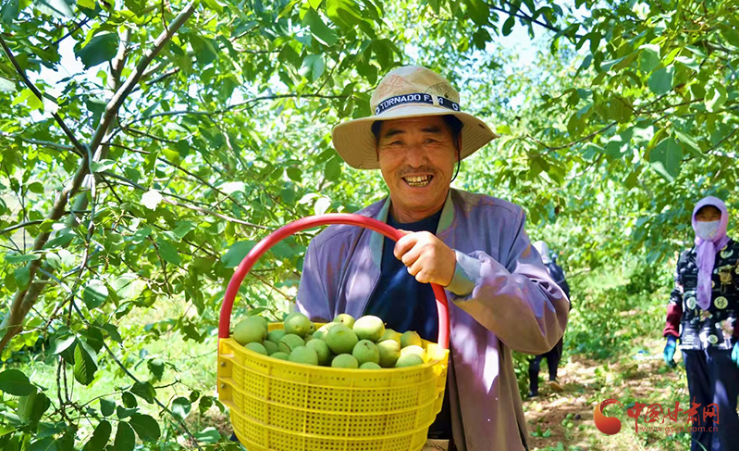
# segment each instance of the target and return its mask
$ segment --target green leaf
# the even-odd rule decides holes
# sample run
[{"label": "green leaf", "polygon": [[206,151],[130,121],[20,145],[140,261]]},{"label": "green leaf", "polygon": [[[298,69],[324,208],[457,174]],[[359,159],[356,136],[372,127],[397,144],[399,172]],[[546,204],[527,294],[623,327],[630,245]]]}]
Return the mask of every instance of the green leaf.
[{"label": "green leaf", "polygon": [[183,239],[188,233],[196,228],[196,225],[190,221],[181,221],[177,223],[177,226],[172,232],[179,240]]},{"label": "green leaf", "polygon": [[223,257],[220,259],[226,268],[233,268],[237,267],[248,253],[257,243],[253,241],[241,241],[233,244]]},{"label": "green leaf", "polygon": [[0,11],[0,15],[2,16],[2,21],[6,24],[10,25],[17,17],[19,13],[20,9],[20,0],[9,0],[2,8]]},{"label": "green leaf", "polygon": [[325,64],[324,59],[322,55],[307,55],[303,60],[302,65],[300,70],[300,74],[314,82],[321,77],[325,69]]},{"label": "green leaf", "polygon": [[100,33],[95,36],[82,48],[75,47],[75,54],[81,61],[86,69],[90,68],[109,61],[116,55],[119,43],[119,39],[116,33],[111,32],[107,33]]},{"label": "green leaf", "polygon": [[111,423],[106,420],[102,420],[95,429],[92,436],[84,446],[83,451],[96,451],[103,450],[107,444],[112,434],[112,428]]},{"label": "green leaf", "polygon": [[333,158],[327,162],[325,170],[325,176],[327,180],[332,181],[336,181],[340,178],[342,170],[342,165],[341,161],[337,158]]},{"label": "green leaf", "polygon": [[54,437],[50,436],[35,441],[28,446],[27,451],[57,451]]},{"label": "green leaf", "polygon": [[96,354],[94,350],[82,340],[77,340],[77,344],[74,351],[74,356],[75,360],[73,373],[76,380],[83,385],[89,385],[94,379],[94,375],[98,368],[96,364]]},{"label": "green leaf", "polygon": [[671,91],[673,87],[673,75],[674,69],[671,65],[670,67],[662,68],[654,72],[650,77],[648,81],[648,86],[653,93],[657,95],[662,95]]},{"label": "green leaf", "polygon": [[171,410],[177,417],[184,420],[187,417],[191,410],[192,405],[190,400],[184,397],[177,397],[172,401]]},{"label": "green leaf", "polygon": [[39,254],[27,254],[7,253],[4,257],[6,262],[11,264],[26,263],[32,261],[39,260],[42,256]]},{"label": "green leaf", "polygon": [[194,435],[198,442],[205,444],[215,444],[221,440],[221,436],[215,428],[212,427],[208,427],[197,433]]},{"label": "green leaf", "polygon": [[567,124],[567,129],[572,137],[576,137],[580,135],[584,130],[586,125],[584,120],[580,118],[577,114],[573,114],[569,120]]},{"label": "green leaf", "polygon": [[[481,26],[488,24],[488,19],[490,12],[489,6],[486,1],[482,0],[465,0],[467,7],[467,11],[469,15],[472,20],[476,25]],[[506,37],[510,32],[507,35],[504,30],[504,34]],[[504,27],[505,31],[505,24]]]},{"label": "green leaf", "polygon": [[377,60],[382,68],[387,68],[391,67],[394,61],[393,49],[392,44],[389,40],[384,39],[380,40],[372,40],[372,48],[377,58]]},{"label": "green leaf", "polygon": [[675,61],[679,63],[696,72],[700,70],[700,65],[695,59],[688,57],[679,56],[675,58]]},{"label": "green leaf", "polygon": [[57,270],[57,271],[62,269],[62,263],[61,259],[56,253],[50,252],[46,254],[46,261],[49,265],[51,267],[55,270]]},{"label": "green leaf", "polygon": [[700,158],[704,156],[702,150],[697,142],[694,137],[686,133],[684,133],[678,130],[674,130],[674,133],[680,143],[683,144],[683,149],[692,154]]},{"label": "green leaf", "polygon": [[44,186],[42,183],[38,182],[33,182],[35,183],[31,183],[28,187],[31,192],[38,194],[43,194],[44,192]]},{"label": "green leaf", "polygon": [[640,47],[641,50],[639,64],[642,71],[646,73],[651,73],[654,69],[658,67],[660,63],[660,48],[658,45],[646,44]]},{"label": "green leaf", "polygon": [[50,402],[46,395],[37,391],[35,391],[28,395],[20,397],[18,401],[17,413],[22,422],[28,424],[37,424],[43,414],[48,408],[50,406]]},{"label": "green leaf", "polygon": [[[362,11],[354,0],[326,0],[326,15],[336,24],[345,28],[351,28],[357,25],[361,25],[364,21],[363,12],[369,13],[369,15],[372,15],[369,8]],[[314,2],[318,0],[310,0]]]},{"label": "green leaf", "polygon": [[100,398],[100,408],[102,415],[106,417],[110,416],[115,412],[115,408],[116,404],[115,402],[104,398]]},{"label": "green leaf", "polygon": [[668,66],[672,63],[678,54],[682,51],[682,47],[677,47],[670,51],[665,57],[662,62],[663,65],[667,67]]},{"label": "green leaf", "polygon": [[135,444],[135,436],[134,431],[131,427],[127,422],[119,422],[114,442],[114,451],[133,451]]},{"label": "green leaf", "polygon": [[293,249],[285,239],[275,244],[269,251],[274,254],[274,256],[281,260],[291,258],[295,253]]},{"label": "green leaf", "polygon": [[309,0],[309,6],[315,10],[318,10],[322,2],[322,0]]},{"label": "green leaf", "polygon": [[108,335],[112,340],[118,343],[123,343],[123,341],[118,329],[115,325],[111,324],[106,324],[102,326],[102,328]]},{"label": "green leaf", "polygon": [[161,432],[157,421],[149,415],[139,414],[134,414],[129,421],[136,433],[142,441],[149,442],[155,442],[160,438]]},{"label": "green leaf", "polygon": [[332,46],[337,42],[338,38],[334,31],[329,28],[315,10],[309,9],[306,13],[303,19],[303,26],[309,26],[312,36],[322,44],[328,46]]},{"label": "green leaf", "polygon": [[190,36],[190,43],[193,49],[197,61],[199,65],[206,66],[217,59],[218,55],[217,47],[212,40],[204,38],[194,34]]},{"label": "green leaf", "polygon": [[117,406],[116,409],[116,416],[121,420],[129,417],[134,414],[138,412],[138,407],[132,408],[125,408],[121,406]]},{"label": "green leaf", "polygon": [[134,408],[138,406],[138,402],[135,396],[129,391],[126,391],[121,394],[122,402],[124,407],[133,409]]},{"label": "green leaf", "polygon": [[67,335],[63,336],[53,336],[51,342],[50,347],[50,351],[54,356],[63,352],[71,346],[75,344],[76,338],[74,335]]},{"label": "green leaf", "polygon": [[219,14],[223,14],[223,6],[219,4],[217,0],[203,0],[206,6],[213,11]]},{"label": "green leaf", "polygon": [[633,130],[630,128],[623,132],[610,138],[610,139],[605,147],[604,152],[606,155],[614,159],[620,158],[628,152],[631,139],[633,135]]},{"label": "green leaf", "polygon": [[116,296],[123,301],[132,300],[141,294],[146,285],[143,281],[139,279],[137,275],[129,273],[130,274],[124,274],[111,282],[110,285],[115,291]]},{"label": "green leaf", "polygon": [[106,287],[102,282],[93,279],[88,283],[83,292],[83,300],[88,309],[93,309],[99,307],[104,303],[108,296],[108,291]]},{"label": "green leaf", "polygon": [[182,262],[176,247],[171,244],[167,241],[161,238],[160,237],[157,241],[159,248],[159,253],[163,260],[171,264],[177,266],[181,266]]},{"label": "green leaf", "polygon": [[295,167],[288,167],[286,171],[287,174],[290,179],[296,182],[301,182],[302,180],[302,172],[299,168]]},{"label": "green leaf", "polygon": [[0,391],[15,396],[27,396],[37,391],[37,388],[32,384],[30,382],[28,378],[22,371],[15,369],[10,369],[0,373]]},{"label": "green leaf", "polygon": [[140,397],[146,401],[151,404],[154,403],[154,397],[156,396],[156,392],[154,388],[151,383],[139,381],[135,383],[131,389],[132,393]]},{"label": "green leaf", "polygon": [[630,56],[626,56],[615,59],[601,62],[600,71],[607,72],[613,69],[617,70],[621,67],[620,64],[627,60]]},{"label": "green leaf", "polygon": [[0,438],[17,430],[17,428],[16,427],[3,425],[0,424]]},{"label": "green leaf", "polygon": [[726,24],[721,31],[721,34],[728,43],[735,47],[739,47],[739,31],[734,27],[730,27],[732,25]]},{"label": "green leaf", "polygon": [[679,173],[683,155],[681,146],[674,138],[668,137],[660,142],[651,152],[649,158],[655,170],[666,179],[672,182]]},{"label": "green leaf", "polygon": [[152,374],[157,380],[161,380],[164,372],[165,366],[164,362],[158,358],[156,358],[147,360],[147,366],[149,370]]},{"label": "green leaf", "polygon": [[153,230],[149,227],[141,227],[143,228],[137,230],[131,237],[131,242],[134,244],[139,244],[143,242],[152,232]]},{"label": "green leaf", "polygon": [[507,36],[511,34],[512,30],[515,25],[515,16],[510,16],[504,23],[501,31],[503,35],[503,36]]},{"label": "green leaf", "polygon": [[97,161],[93,161],[90,166],[91,166],[92,172],[97,173],[106,171],[110,169],[115,166],[116,162],[108,159]]},{"label": "green leaf", "polygon": [[715,112],[720,110],[725,104],[727,100],[727,93],[725,88],[720,82],[716,81],[709,86],[706,92],[705,101],[706,109],[711,112]]},{"label": "green leaf", "polygon": [[27,266],[23,266],[25,267],[18,268],[13,272],[14,278],[18,287],[24,289],[30,282],[30,270]]}]

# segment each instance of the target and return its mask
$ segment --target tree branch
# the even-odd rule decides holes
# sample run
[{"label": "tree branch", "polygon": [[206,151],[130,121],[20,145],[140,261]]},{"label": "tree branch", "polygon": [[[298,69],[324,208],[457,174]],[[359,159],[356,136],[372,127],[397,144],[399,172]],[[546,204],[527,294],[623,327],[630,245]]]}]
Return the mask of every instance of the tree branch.
[{"label": "tree branch", "polygon": [[156,56],[191,15],[194,11],[197,2],[191,2],[184,9],[172,22],[168,29],[165,29],[154,42],[154,47],[145,53],[131,74],[117,91],[106,107],[105,112],[91,141],[90,148],[93,153],[102,142],[108,128],[114,120],[121,106],[140,79],[144,73],[146,69]]},{"label": "tree branch", "polygon": [[[0,33],[0,44],[16,70],[21,77],[24,83],[34,94],[39,100],[43,101],[43,95],[30,80],[26,74],[24,69],[20,66],[9,47]],[[85,148],[77,139],[67,126],[64,121],[58,113],[54,112],[52,115],[74,146],[79,150],[81,154],[85,154]]]},{"label": "tree branch", "polygon": [[[519,10],[515,13],[511,10],[506,10],[500,7],[494,6],[490,6],[491,10],[502,12],[510,16],[519,18],[527,22],[535,24],[540,26],[550,31],[554,32],[558,34],[564,34],[565,30],[556,27],[547,22],[543,22],[539,21]],[[575,33],[574,38],[582,38],[583,36]],[[502,2],[502,4],[507,4],[507,2]]]},{"label": "tree branch", "polygon": [[538,140],[531,135],[527,135],[528,138],[532,140],[536,143],[546,148],[546,153],[547,153],[568,148],[580,143],[587,141],[617,125],[617,121],[614,121],[600,129],[593,132],[581,138],[560,146],[551,146]]},{"label": "tree branch", "polygon": [[542,22],[535,20],[528,16],[523,13],[514,13],[511,11],[495,6],[491,6],[490,9],[496,11],[504,13],[510,16],[516,17],[524,20],[538,25],[548,30],[552,31],[556,33],[563,31],[547,23]]},{"label": "tree branch", "polygon": [[[198,444],[197,440],[183,421],[174,415],[172,411],[155,396],[154,395],[153,399],[157,405],[176,421],[180,427],[191,439],[197,448],[202,451],[202,449]],[[103,346],[112,359],[127,376],[136,383],[140,383],[139,379],[134,376],[122,362],[118,358],[112,350],[108,346],[103,340]],[[90,326],[90,323],[73,300],[71,302],[72,306],[76,312],[82,319],[86,325]]]},{"label": "tree branch", "polygon": [[[251,223],[204,208],[198,207],[194,205],[175,201],[164,196],[175,197],[179,197],[164,191],[159,192],[163,197],[162,201],[171,205],[180,207],[203,213],[231,222],[255,228],[269,230],[269,227]],[[132,187],[147,192],[147,188],[122,176],[107,171],[102,174],[107,176],[124,182]]]},{"label": "tree branch", "polygon": [[715,144],[712,148],[705,152],[707,153],[711,153],[720,147],[725,142],[728,140],[735,134],[739,131],[739,127],[737,127],[731,132]]},{"label": "tree branch", "polygon": [[[105,112],[89,147],[83,145],[77,140],[57,113],[52,114],[74,145],[84,155],[71,183],[60,194],[54,203],[52,210],[47,218],[56,221],[61,217],[69,200],[77,193],[90,169],[91,157],[103,141],[103,136],[107,131],[122,104],[141,77],[145,69],[194,11],[197,0],[189,5],[174,19],[169,29],[161,34],[155,42],[154,48],[146,52],[137,65],[133,72],[118,90],[106,107]],[[29,281],[27,286],[18,290],[11,304],[9,313],[5,317],[0,325],[0,331],[4,331],[0,344],[0,352],[5,348],[12,338],[22,330],[24,319],[37,300],[48,280],[47,276],[43,275],[36,280],[36,274],[42,264],[41,260],[34,260],[29,265]],[[40,100],[41,94],[30,81],[13,56],[9,48],[0,34],[0,43],[11,61],[28,86]],[[45,232],[38,235],[34,243],[33,252],[39,252],[48,241],[51,232]],[[75,207],[87,202],[87,196],[80,196],[75,202]],[[122,60],[120,68],[114,62],[113,74],[122,69]],[[71,208],[74,212],[85,208]]]},{"label": "tree branch", "polygon": [[[157,157],[157,160],[162,162],[179,170],[201,183],[209,187],[209,188],[227,198],[237,206],[246,212],[246,208],[235,199],[212,184],[188,170],[162,157]],[[121,148],[133,152],[149,156],[150,152],[131,148],[127,146],[116,144],[111,144],[111,146]]]},{"label": "tree branch", "polygon": [[44,222],[44,220],[32,220],[34,221],[29,221],[17,224],[4,229],[0,229],[0,235],[3,235],[12,231],[15,230],[38,224],[40,224]]},{"label": "tree branch", "polygon": [[78,155],[78,156],[82,156],[82,154],[76,147],[57,143],[56,142],[44,141],[26,138],[21,136],[0,132],[0,137],[5,138],[10,140],[14,139],[18,139],[26,143],[39,146],[52,148],[59,150],[71,151]]},{"label": "tree branch", "polygon": [[[48,278],[44,277],[34,280],[37,272],[41,266],[42,260],[33,260],[29,265],[29,285],[17,291],[10,308],[9,314],[4,318],[0,328],[5,333],[0,341],[0,351],[2,351],[12,338],[22,330],[23,321],[43,289]],[[85,155],[71,182],[60,194],[55,201],[51,212],[47,218],[53,221],[57,220],[63,215],[69,198],[75,195],[88,172],[87,154]],[[34,243],[33,252],[39,252],[47,242],[50,236],[50,232],[43,232],[37,236]]]},{"label": "tree branch", "polygon": [[[164,117],[186,115],[199,115],[212,116],[227,113],[235,109],[253,104],[261,101],[274,100],[288,98],[310,98],[333,99],[344,99],[349,96],[337,95],[307,94],[281,94],[277,95],[263,96],[253,98],[218,110],[211,111],[189,110],[177,110],[153,114],[134,119],[120,127],[126,129],[132,125],[143,121],[160,117]],[[134,129],[129,130],[143,134],[144,133]]]},{"label": "tree branch", "polygon": [[48,51],[55,46],[81,28],[88,23],[91,19],[89,16],[78,23],[76,23],[72,29],[66,34],[49,45],[45,50]]}]

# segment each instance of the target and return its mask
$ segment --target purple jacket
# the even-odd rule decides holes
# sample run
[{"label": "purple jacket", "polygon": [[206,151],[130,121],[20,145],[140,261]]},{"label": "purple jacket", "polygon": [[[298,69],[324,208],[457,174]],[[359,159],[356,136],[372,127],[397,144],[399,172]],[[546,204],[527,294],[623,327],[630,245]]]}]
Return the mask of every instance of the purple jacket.
[{"label": "purple jacket", "polygon": [[[522,438],[528,435],[510,350],[542,355],[552,349],[564,333],[570,302],[551,278],[524,230],[525,214],[519,206],[496,198],[451,189],[447,198],[438,226],[437,236],[456,251],[457,263],[453,280],[446,290],[450,301],[451,347],[449,382],[452,423],[455,445],[462,451],[523,451]],[[342,312],[356,317],[362,316],[380,276],[383,239],[381,235],[356,226],[332,225],[315,237],[307,250],[298,295],[298,309],[315,320],[329,320]],[[357,213],[386,222],[391,201],[387,197]]]}]

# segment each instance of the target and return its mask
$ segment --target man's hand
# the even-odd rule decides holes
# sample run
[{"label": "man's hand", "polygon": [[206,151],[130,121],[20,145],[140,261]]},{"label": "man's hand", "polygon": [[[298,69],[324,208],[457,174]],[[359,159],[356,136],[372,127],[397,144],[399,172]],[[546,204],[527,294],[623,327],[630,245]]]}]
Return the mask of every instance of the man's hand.
[{"label": "man's hand", "polygon": [[409,273],[415,277],[418,282],[425,283],[435,283],[445,287],[451,283],[454,275],[456,264],[456,257],[455,252],[434,235],[428,232],[406,232],[405,236],[398,240],[394,248],[394,255],[406,265]]}]

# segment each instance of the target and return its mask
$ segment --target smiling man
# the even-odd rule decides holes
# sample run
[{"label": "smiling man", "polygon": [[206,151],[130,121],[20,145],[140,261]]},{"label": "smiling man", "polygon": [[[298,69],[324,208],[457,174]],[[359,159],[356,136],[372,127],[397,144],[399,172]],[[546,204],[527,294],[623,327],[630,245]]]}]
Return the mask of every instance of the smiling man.
[{"label": "smiling man", "polygon": [[389,191],[389,197],[358,212],[409,232],[396,243],[364,228],[340,225],[331,226],[313,239],[306,254],[298,296],[298,309],[315,320],[329,320],[344,312],[356,317],[368,314],[377,315],[396,331],[416,330],[424,339],[436,341],[438,331],[438,315],[430,282],[444,286],[450,301],[450,365],[443,408],[429,429],[428,450],[502,451],[526,449],[526,425],[511,356],[511,349],[538,355],[552,349],[562,336],[566,325],[569,301],[550,276],[524,230],[525,215],[519,206],[499,199],[449,188],[462,160],[497,137],[483,121],[461,111],[458,92],[440,75],[424,67],[408,66],[391,71],[380,83],[371,99],[375,115],[338,125],[333,132],[333,143],[338,153],[350,166],[360,169],[380,169]]}]

